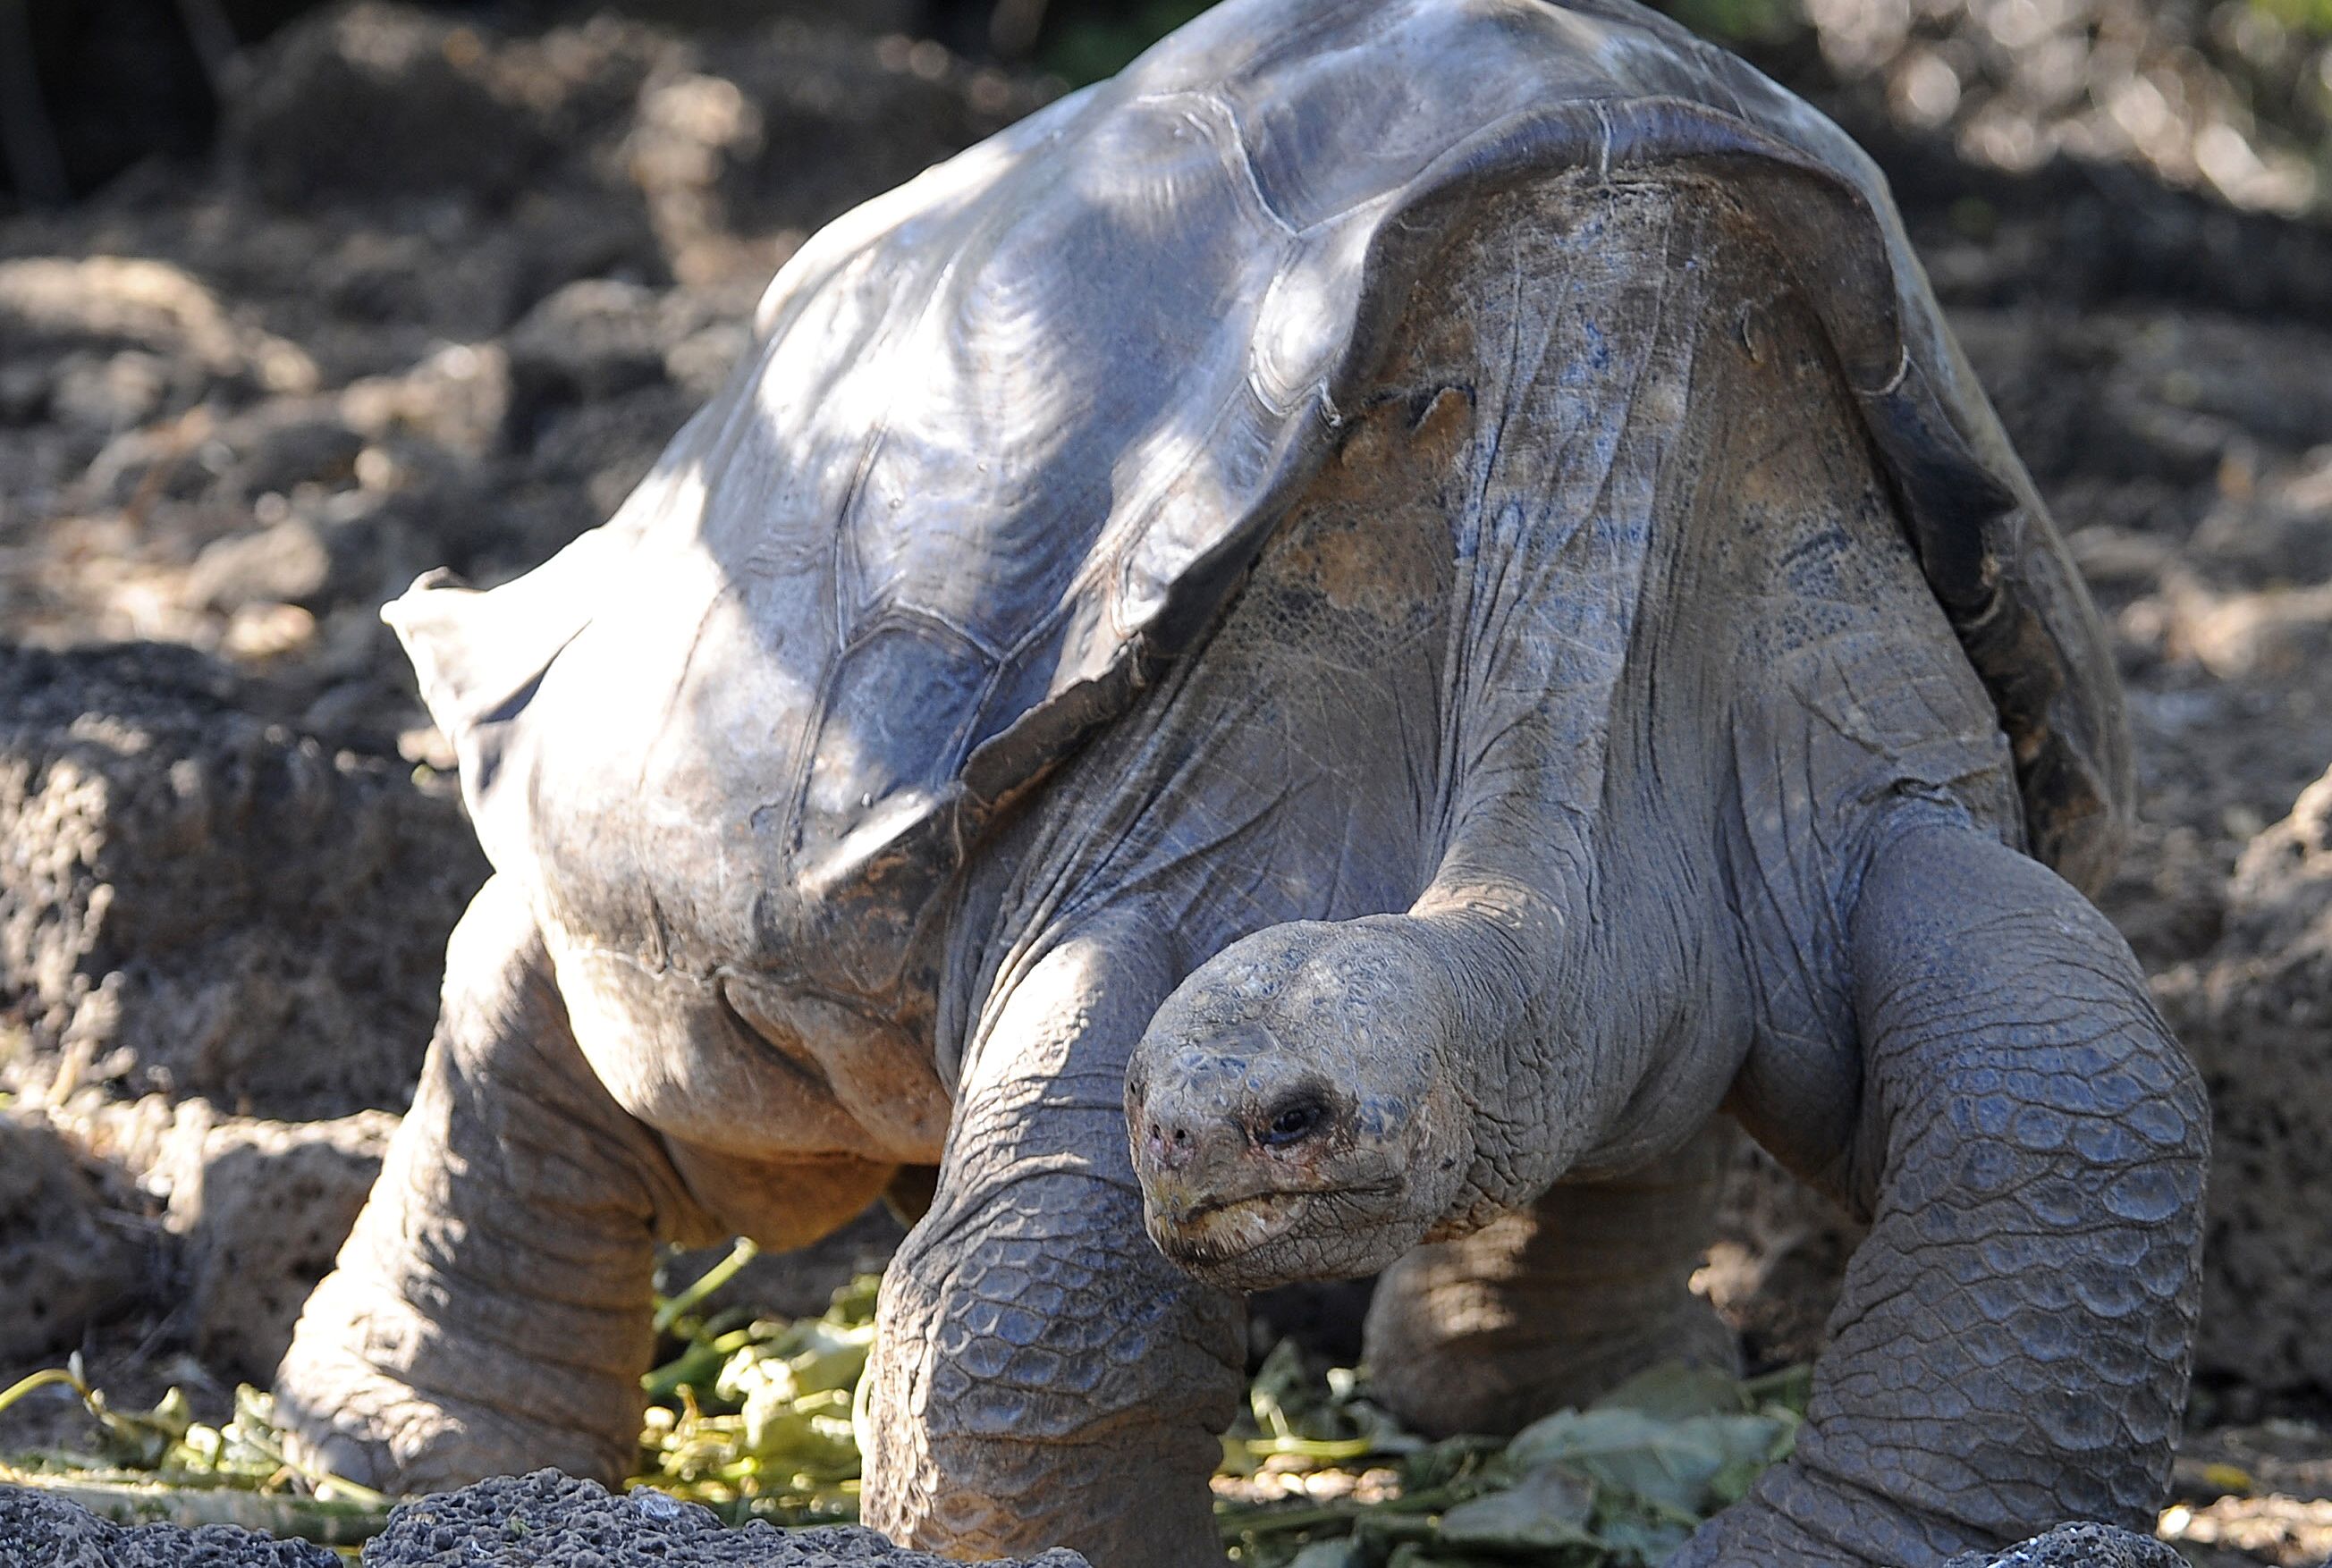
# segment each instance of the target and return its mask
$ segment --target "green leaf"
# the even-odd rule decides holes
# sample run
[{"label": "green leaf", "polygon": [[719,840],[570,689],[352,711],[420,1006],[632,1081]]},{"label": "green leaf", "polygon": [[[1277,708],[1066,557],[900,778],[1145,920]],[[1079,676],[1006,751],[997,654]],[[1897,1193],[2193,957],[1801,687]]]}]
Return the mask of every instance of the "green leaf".
[{"label": "green leaf", "polygon": [[1300,1547],[1288,1561],[1286,1568],[1367,1568],[1368,1553],[1362,1544],[1349,1536],[1312,1541]]},{"label": "green leaf", "polygon": [[1763,1464],[1789,1429],[1786,1422],[1768,1416],[1698,1416],[1664,1421],[1631,1409],[1599,1408],[1584,1411],[1564,1411],[1536,1423],[1517,1436],[1506,1452],[1509,1464],[1525,1472],[1557,1463],[1578,1470],[1615,1492],[1630,1496],[1679,1518],[1696,1520],[1710,1513],[1719,1476],[1735,1485],[1742,1465]]},{"label": "green leaf", "polygon": [[1584,1475],[1562,1467],[1549,1467],[1528,1475],[1512,1488],[1481,1496],[1456,1506],[1441,1517],[1440,1541],[1453,1546],[1496,1550],[1543,1551],[1572,1546],[1595,1547],[1602,1544],[1588,1525],[1595,1497],[1595,1484]]},{"label": "green leaf", "polygon": [[1797,1363],[1749,1380],[1742,1385],[1744,1397],[1763,1413],[1771,1413],[1769,1407],[1781,1407],[1802,1418],[1807,1414],[1811,1398],[1812,1371],[1811,1363]]},{"label": "green leaf", "polygon": [[1740,1382],[1712,1370],[1668,1361],[1637,1374],[1593,1402],[1591,1409],[1630,1409],[1663,1420],[1681,1420],[1694,1416],[1745,1414],[1751,1409]]},{"label": "green leaf", "polygon": [[758,1247],[747,1238],[736,1238],[731,1253],[673,1297],[657,1299],[652,1324],[658,1334],[666,1333],[696,1306],[736,1276],[758,1253]]},{"label": "green leaf", "polygon": [[1455,1486],[1481,1489],[1482,1485],[1502,1485],[1512,1477],[1504,1456],[1505,1445],[1493,1438],[1467,1435],[1444,1439],[1401,1457],[1398,1468],[1403,1493],[1411,1494]]},{"label": "green leaf", "polygon": [[1535,1423],[1518,1435],[1508,1449],[1509,1463],[1526,1471],[1558,1463],[1576,1469],[1619,1492],[1650,1500],[1687,1514],[1696,1514],[1708,1482],[1725,1465],[1725,1450],[1682,1423],[1662,1422],[1632,1409],[1563,1411]]},{"label": "green leaf", "polygon": [[1646,1568],[1667,1563],[1689,1537],[1695,1525],[1670,1518],[1655,1518],[1623,1511],[1598,1521],[1599,1534],[1607,1553],[1606,1562],[1616,1568],[1632,1564]]},{"label": "green leaf", "polygon": [[1454,1553],[1411,1541],[1396,1547],[1387,1561],[1386,1568],[1514,1568],[1511,1563],[1492,1555]]}]

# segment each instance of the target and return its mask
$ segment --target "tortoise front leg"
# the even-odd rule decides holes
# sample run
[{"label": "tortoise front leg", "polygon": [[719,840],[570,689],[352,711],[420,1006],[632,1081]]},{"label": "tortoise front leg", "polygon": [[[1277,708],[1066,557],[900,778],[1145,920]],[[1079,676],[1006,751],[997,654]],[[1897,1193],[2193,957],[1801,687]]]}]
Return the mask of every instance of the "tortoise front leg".
[{"label": "tortoise front leg", "polygon": [[2071,1518],[2105,1521],[2147,1532],[2166,1487],[2188,1377],[2196,1309],[2208,1108],[2196,1074],[2160,1020],[2127,946],[2076,892],[2037,863],[1973,830],[1932,817],[1899,827],[1875,855],[1850,918],[1851,986],[1865,1064],[1859,1125],[1842,1164],[1849,1196],[1875,1209],[1875,1229],[1852,1259],[1795,1456],[1695,1536],[1677,1563],[1867,1564],[1922,1568],[1962,1550],[2009,1542]]},{"label": "tortoise front leg", "polygon": [[1179,978],[1155,956],[1171,944],[1155,932],[1074,936],[1020,977],[985,1022],[965,1064],[936,1197],[886,1272],[879,1307],[862,1515],[900,1544],[961,1557],[1019,1556],[1063,1544],[1111,1568],[1186,1568],[1222,1561],[1207,1487],[1243,1382],[1243,1303],[1175,1269],[1149,1240],[1128,1153],[1123,1109],[1125,1062],[1153,1011]]}]

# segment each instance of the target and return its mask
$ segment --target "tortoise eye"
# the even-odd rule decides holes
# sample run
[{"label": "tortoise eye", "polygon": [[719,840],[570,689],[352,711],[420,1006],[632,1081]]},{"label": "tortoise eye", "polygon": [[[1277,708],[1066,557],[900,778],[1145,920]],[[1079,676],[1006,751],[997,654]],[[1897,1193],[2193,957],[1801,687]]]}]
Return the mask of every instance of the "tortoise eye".
[{"label": "tortoise eye", "polygon": [[1284,1103],[1276,1109],[1268,1123],[1257,1141],[1266,1148],[1285,1147],[1302,1141],[1316,1131],[1325,1119],[1325,1108],[1318,1100],[1307,1097]]}]

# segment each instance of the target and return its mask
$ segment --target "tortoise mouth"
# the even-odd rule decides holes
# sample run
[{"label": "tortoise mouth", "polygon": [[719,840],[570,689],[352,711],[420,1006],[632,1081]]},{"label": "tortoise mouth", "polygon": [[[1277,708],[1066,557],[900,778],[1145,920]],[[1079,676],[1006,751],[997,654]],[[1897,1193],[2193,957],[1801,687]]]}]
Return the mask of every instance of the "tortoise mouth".
[{"label": "tortoise mouth", "polygon": [[[1205,1281],[1228,1288],[1255,1290],[1306,1278],[1340,1276],[1343,1254],[1392,1224],[1400,1200],[1399,1181],[1349,1188],[1279,1188],[1184,1204],[1145,1202],[1145,1228],[1159,1250],[1172,1263]],[[1309,1223],[1317,1206],[1332,1199],[1333,1237],[1320,1225]]]},{"label": "tortoise mouth", "polygon": [[1283,1238],[1296,1228],[1312,1195],[1302,1191],[1268,1190],[1238,1197],[1169,1207],[1145,1203],[1145,1226],[1154,1243],[1170,1260],[1194,1272],[1232,1262]]}]

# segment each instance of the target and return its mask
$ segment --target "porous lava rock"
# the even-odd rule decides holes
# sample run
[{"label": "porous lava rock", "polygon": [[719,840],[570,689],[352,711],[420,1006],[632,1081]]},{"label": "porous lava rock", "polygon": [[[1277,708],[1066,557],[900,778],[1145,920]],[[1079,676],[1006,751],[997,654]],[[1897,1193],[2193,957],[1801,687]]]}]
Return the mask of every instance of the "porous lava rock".
[{"label": "porous lava rock", "polygon": [[[664,29],[610,15],[538,31],[387,0],[357,0],[301,19],[265,44],[226,113],[228,155],[271,200],[288,206],[457,193],[496,203],[551,189],[570,201],[589,188],[644,195],[662,241],[705,218],[748,230],[810,229],[1018,118],[1058,91],[1056,85],[965,63],[934,43],[914,43],[795,13],[755,27],[722,26],[683,43]],[[714,205],[693,214],[669,209],[681,186]]]},{"label": "porous lava rock", "polygon": [[309,1123],[235,1118],[213,1122],[196,1102],[184,1114],[149,1183],[167,1190],[167,1225],[183,1238],[186,1310],[196,1353],[236,1377],[264,1383],[288,1348],[300,1310],[311,1288],[330,1269],[378,1172],[397,1117],[378,1110]]},{"label": "porous lava rock", "polygon": [[2198,1372],[2268,1392],[2332,1390],[2332,1338],[2322,1332],[2324,1303],[2332,1299],[2332,1209],[2323,1198],[2332,1180],[2332,1099],[2323,1089],[2332,1061],[2332,771],[2299,795],[2289,817],[2258,835],[2244,851],[2231,883],[2224,932],[2208,955],[2165,973],[2155,988],[2166,1015],[2203,1069],[2214,1108],[2214,1162],[2209,1188],[2205,1298],[2196,1353]]},{"label": "porous lava rock", "polygon": [[[945,1568],[942,1559],[896,1546],[871,1529],[827,1526],[785,1531],[760,1520],[735,1529],[724,1526],[710,1510],[651,1489],[615,1495],[595,1483],[544,1469],[523,1477],[497,1477],[400,1506],[363,1553],[364,1568],[609,1568],[651,1560],[667,1568],[830,1568],[863,1564],[891,1568]],[[1085,1558],[1063,1548],[1027,1560],[1035,1568],[1085,1568]]]},{"label": "porous lava rock", "polygon": [[144,1255],[132,1228],[115,1222],[100,1175],[72,1143],[37,1113],[0,1113],[0,1362],[45,1355],[78,1341],[87,1322],[132,1293],[143,1278]]},{"label": "porous lava rock", "polygon": [[[402,1506],[362,1551],[361,1568],[622,1568],[650,1561],[664,1568],[946,1568],[944,1560],[895,1545],[873,1530],[849,1526],[784,1530],[758,1520],[741,1528],[724,1527],[710,1510],[647,1488],[617,1496],[595,1484],[546,1469],[523,1477],[500,1477]],[[321,1547],[218,1525],[189,1531],[164,1524],[121,1528],[63,1500],[0,1486],[0,1568],[334,1568],[339,1560]],[[1991,1556],[1977,1551],[1952,1558],[1945,1568],[2183,1568],[2184,1559],[2165,1544],[2107,1525],[2070,1523]],[[1082,1554],[1056,1548],[1002,1568],[1089,1568]]]},{"label": "porous lava rock", "polygon": [[404,1106],[434,1023],[445,935],[487,870],[450,789],[422,789],[401,760],[339,751],[263,717],[261,693],[217,663],[182,646],[133,645],[64,652],[0,648],[0,1014],[21,1026],[15,1048],[0,1066],[0,1086],[59,1104],[91,1084],[124,1099],[146,1092],[203,1096],[229,1112],[302,1118]]},{"label": "porous lava rock", "polygon": [[2186,1568],[2186,1559],[2165,1543],[2109,1525],[2080,1523],[2064,1525],[1993,1555],[1973,1551],[1949,1559],[1943,1568]]},{"label": "porous lava rock", "polygon": [[[737,1529],[724,1526],[710,1510],[650,1489],[616,1496],[598,1485],[545,1469],[525,1477],[501,1477],[404,1505],[392,1513],[386,1529],[363,1547],[362,1568],[623,1568],[651,1562],[662,1568],[948,1568],[943,1560],[894,1545],[878,1533],[855,1526],[783,1530],[760,1520]],[[59,1499],[0,1487],[0,1568],[334,1568],[339,1561],[323,1548],[220,1526],[190,1531],[152,1525],[124,1530]],[[1063,1548],[1025,1561],[1028,1568],[1087,1568],[1085,1557]]]},{"label": "porous lava rock", "polygon": [[340,1568],[340,1560],[326,1548],[305,1542],[279,1540],[234,1526],[215,1525],[190,1530],[167,1524],[150,1524],[127,1528],[101,1519],[75,1505],[35,1491],[0,1486],[0,1568]]},{"label": "porous lava rock", "polygon": [[472,32],[454,20],[401,5],[357,3],[285,31],[229,110],[229,141],[271,197],[292,204],[322,194],[374,196],[461,185],[496,194],[508,192],[553,154],[550,126]]}]

